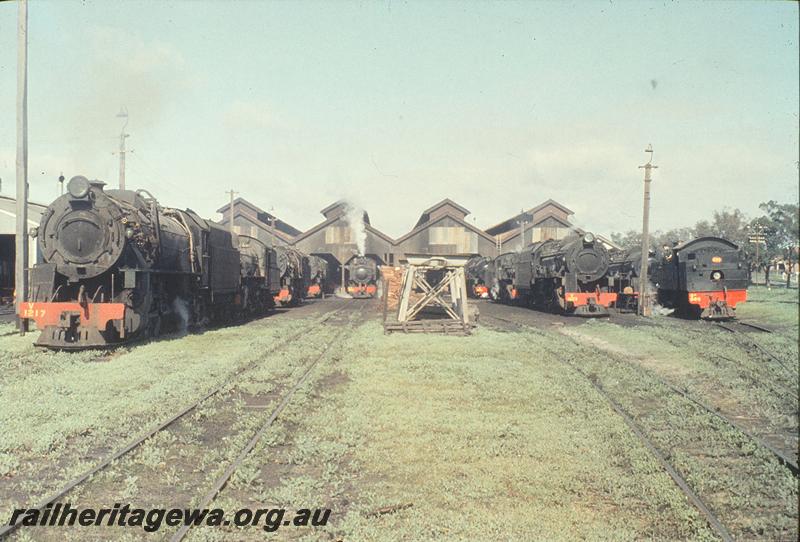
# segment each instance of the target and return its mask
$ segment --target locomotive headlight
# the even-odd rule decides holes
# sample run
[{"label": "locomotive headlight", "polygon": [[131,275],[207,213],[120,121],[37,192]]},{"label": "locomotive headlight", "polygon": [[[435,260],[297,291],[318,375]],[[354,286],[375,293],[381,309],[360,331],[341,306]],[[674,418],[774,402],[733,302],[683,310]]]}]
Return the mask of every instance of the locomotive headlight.
[{"label": "locomotive headlight", "polygon": [[723,276],[723,275],[721,271],[713,271],[710,276],[711,280],[714,281],[718,281],[722,280]]},{"label": "locomotive headlight", "polygon": [[587,244],[592,244],[595,240],[595,236],[591,233],[587,232],[583,237],[583,242]]},{"label": "locomotive headlight", "polygon": [[127,239],[131,239],[133,237],[134,233],[134,232],[133,228],[129,228],[131,227],[125,229],[125,235]]},{"label": "locomotive headlight", "polygon": [[86,197],[89,191],[90,183],[86,177],[80,176],[74,176],[68,183],[67,190],[72,197],[77,199],[81,199]]}]

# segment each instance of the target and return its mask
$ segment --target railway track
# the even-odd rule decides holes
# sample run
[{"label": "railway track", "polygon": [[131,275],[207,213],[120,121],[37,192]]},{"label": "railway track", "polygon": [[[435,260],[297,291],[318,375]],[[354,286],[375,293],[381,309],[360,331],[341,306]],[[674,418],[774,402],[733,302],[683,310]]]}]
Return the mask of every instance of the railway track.
[{"label": "railway track", "polygon": [[772,333],[772,331],[757,325],[750,323],[737,321],[734,323],[729,323],[725,324],[719,323],[714,323],[717,327],[726,331],[734,334],[738,337],[746,338],[747,342],[756,348],[763,354],[777,363],[786,370],[790,372],[794,372],[789,366],[785,364],[783,360],[772,352],[762,346],[758,342],[747,336],[749,334],[743,333],[741,329],[737,329],[735,325],[743,326],[768,333]]},{"label": "railway track", "polygon": [[[715,533],[725,542],[732,542],[733,538],[719,519],[708,506],[692,489],[684,477],[668,462],[666,458],[643,432],[641,428],[627,412],[616,402],[596,379],[586,373],[574,363],[564,360],[563,362],[587,380],[592,386],[608,403],[611,407],[623,420],[627,426],[640,442],[646,448],[675,483],[686,497],[701,514]],[[521,327],[536,329],[532,326],[509,319],[493,316],[488,318],[497,320]]]},{"label": "railway track", "polygon": [[[281,401],[262,424],[233,461],[215,481],[211,489],[195,507],[203,509],[208,508],[224,488],[234,474],[290,402],[295,393],[308,379],[314,369],[324,357],[339,338],[349,331],[343,327],[324,347],[321,352],[308,363],[301,375],[295,383],[286,393]],[[191,529],[191,525],[184,525],[170,538],[170,542],[180,542],[186,537]],[[365,308],[363,304],[356,313],[360,315]]]},{"label": "railway track", "polygon": [[[29,509],[43,510],[50,504],[54,503],[105,469],[114,462],[130,454],[147,441],[176,423],[227,388],[244,374],[256,367],[261,360],[256,358],[231,374],[222,382],[173,415],[153,426],[121,448],[106,457],[93,467],[83,472],[65,485],[36,504],[25,506]],[[273,413],[242,454],[237,458],[236,467],[243,459],[288,403],[291,396],[303,383],[322,357],[328,352],[334,341],[330,341],[312,361],[296,384],[292,387],[284,400]],[[284,350],[297,339],[308,333],[310,329],[328,322],[340,314],[353,303],[350,302],[329,312],[319,319],[286,337],[279,343],[264,353],[264,355],[274,355]],[[6,525],[0,528],[0,539],[4,539],[21,525],[14,525]],[[221,489],[233,473],[235,466],[219,488]],[[341,331],[336,337],[341,336]],[[363,308],[358,311],[363,312]]]},{"label": "railway track", "polygon": [[[631,431],[655,458],[689,500],[697,509],[720,538],[724,540],[733,540],[732,535],[712,509],[692,488],[685,477],[673,466],[665,456],[645,434],[642,428],[636,421],[611,395],[598,380],[595,374],[588,374],[578,364],[564,359],[564,363],[587,379],[595,390],[607,401],[612,408],[624,421]],[[770,454],[776,461],[790,472],[796,479],[799,475],[797,461],[747,430],[715,409],[694,398],[674,385],[648,371],[647,376],[688,402],[705,414],[718,420],[737,431],[756,445]],[[516,327],[531,328],[542,334],[542,331],[527,323],[500,317],[482,315],[490,320],[496,320]],[[630,367],[629,361],[621,360]],[[576,344],[580,344],[573,338]]]},{"label": "railway track", "polygon": [[[723,414],[709,405],[691,396],[686,392],[653,372],[648,372],[650,376],[661,384],[697,406],[707,413],[728,424],[748,437],[754,442],[763,448],[771,452],[778,461],[785,467],[791,471],[793,475],[800,476],[800,469],[796,458],[792,458],[784,451],[778,449],[738,423]],[[738,324],[751,327],[766,332],[771,333],[771,331],[756,325],[737,321]],[[742,333],[729,325],[715,324],[733,333]]]}]

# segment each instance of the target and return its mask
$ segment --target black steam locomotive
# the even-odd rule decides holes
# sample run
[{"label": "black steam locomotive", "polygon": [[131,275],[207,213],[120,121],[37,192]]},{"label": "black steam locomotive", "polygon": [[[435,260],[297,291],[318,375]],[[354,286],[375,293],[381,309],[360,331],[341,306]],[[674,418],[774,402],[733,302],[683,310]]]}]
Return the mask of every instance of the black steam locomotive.
[{"label": "black steam locomotive", "polygon": [[147,191],[103,190],[104,183],[77,176],[69,181],[66,194],[55,200],[43,214],[37,233],[44,263],[35,265],[31,271],[30,301],[21,306],[20,317],[34,320],[41,333],[36,344],[59,349],[75,349],[109,346],[133,339],[157,336],[163,328],[202,324],[208,321],[227,320],[264,311],[273,306],[277,285],[273,275],[277,263],[273,253],[252,243],[240,252],[236,237],[221,226],[201,218],[191,210],[164,208]]},{"label": "black steam locomotive", "polygon": [[672,247],[665,247],[661,256],[650,268],[651,278],[657,290],[658,302],[666,307],[674,308],[681,314],[691,318],[716,319],[728,319],[734,317],[736,304],[746,301],[748,280],[747,267],[736,245],[728,240],[714,237],[703,237]]},{"label": "black steam locomotive", "polygon": [[467,292],[470,297],[479,298],[485,298],[489,297],[489,286],[492,282],[486,282],[487,270],[492,264],[492,259],[480,256],[475,256],[468,261],[465,267],[465,271],[467,286]]},{"label": "black steam locomotive", "polygon": [[369,298],[374,297],[377,291],[377,265],[375,261],[365,256],[356,256],[350,260],[346,266],[347,284],[347,293],[356,298]]},{"label": "black steam locomotive", "polygon": [[308,257],[299,251],[291,247],[282,245],[274,247],[277,257],[277,264],[280,281],[280,289],[278,294],[274,301],[282,306],[297,306],[306,295],[307,285],[306,280],[310,273]]},{"label": "black steam locomotive", "polygon": [[574,236],[561,240],[551,240],[529,244],[522,252],[503,255],[498,258],[495,267],[495,272],[497,283],[495,287],[500,301],[520,303],[541,309],[586,316],[600,316],[608,314],[607,308],[615,303],[617,295],[609,286],[607,279],[609,259],[606,249],[590,232],[579,236]]},{"label": "black steam locomotive", "polygon": [[308,285],[306,293],[306,297],[311,298],[320,297],[324,292],[327,277],[328,263],[325,259],[311,254],[308,258],[308,263],[309,273],[307,281]]}]

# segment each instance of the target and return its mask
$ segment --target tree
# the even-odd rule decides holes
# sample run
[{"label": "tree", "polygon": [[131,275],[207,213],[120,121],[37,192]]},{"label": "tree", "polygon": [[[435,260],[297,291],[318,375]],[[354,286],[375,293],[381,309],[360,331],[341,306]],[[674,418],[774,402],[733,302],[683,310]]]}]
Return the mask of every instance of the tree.
[{"label": "tree", "polygon": [[724,238],[736,244],[741,248],[747,247],[749,231],[749,225],[747,217],[738,209],[728,210],[724,209],[721,211],[714,211],[713,218],[711,222],[703,220],[698,222],[695,227],[695,233],[697,237],[701,237],[710,236]]},{"label": "tree", "polygon": [[[787,266],[787,289],[790,285],[792,271],[797,262],[797,250],[800,237],[800,206],[795,203],[781,204],[773,200],[758,205],[764,214],[751,222],[751,229],[759,228],[763,231],[766,242],[764,258],[768,263],[767,272],[769,272],[769,263],[776,259],[783,259]],[[767,274],[767,282],[769,285],[769,278]]]}]

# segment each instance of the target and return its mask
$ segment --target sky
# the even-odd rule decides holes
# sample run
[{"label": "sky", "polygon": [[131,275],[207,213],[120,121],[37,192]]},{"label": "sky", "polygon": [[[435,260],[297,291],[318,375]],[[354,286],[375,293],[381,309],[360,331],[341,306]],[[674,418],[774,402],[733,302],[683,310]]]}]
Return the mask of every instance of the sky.
[{"label": "sky", "polygon": [[[83,175],[117,185],[121,105],[128,109],[127,186],[150,190],[164,205],[192,209],[214,220],[230,189],[303,231],[322,220],[319,210],[341,198],[367,209],[373,226],[396,238],[409,231],[423,210],[447,196],[472,211],[467,220],[484,229],[551,197],[573,210],[575,225],[603,234],[641,228],[643,164],[648,143],[654,147],[651,229],[689,226],[723,208],[739,208],[754,217],[762,201],[798,202],[798,3],[789,2],[284,2],[31,0],[29,6],[29,179],[31,200],[48,203],[58,195],[58,175]],[[17,4],[0,2],[0,193],[15,194]]]}]

